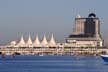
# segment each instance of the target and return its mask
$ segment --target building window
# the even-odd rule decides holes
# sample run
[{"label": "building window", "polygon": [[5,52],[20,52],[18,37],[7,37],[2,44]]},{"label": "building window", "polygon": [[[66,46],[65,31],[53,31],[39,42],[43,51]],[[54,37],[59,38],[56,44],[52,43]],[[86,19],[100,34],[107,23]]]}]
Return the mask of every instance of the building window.
[{"label": "building window", "polygon": [[97,42],[97,46],[100,46],[100,42]]}]

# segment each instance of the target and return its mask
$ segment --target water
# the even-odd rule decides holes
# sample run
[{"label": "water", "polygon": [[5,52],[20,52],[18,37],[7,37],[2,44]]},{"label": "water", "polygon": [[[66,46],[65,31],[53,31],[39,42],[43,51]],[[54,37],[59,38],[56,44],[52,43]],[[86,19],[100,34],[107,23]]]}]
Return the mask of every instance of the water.
[{"label": "water", "polygon": [[78,57],[72,56],[15,56],[14,58],[10,56],[9,56],[5,58],[0,58],[0,72],[108,72],[108,65],[105,64],[103,60],[99,57],[95,57],[91,56],[87,57],[83,56],[76,56]]}]

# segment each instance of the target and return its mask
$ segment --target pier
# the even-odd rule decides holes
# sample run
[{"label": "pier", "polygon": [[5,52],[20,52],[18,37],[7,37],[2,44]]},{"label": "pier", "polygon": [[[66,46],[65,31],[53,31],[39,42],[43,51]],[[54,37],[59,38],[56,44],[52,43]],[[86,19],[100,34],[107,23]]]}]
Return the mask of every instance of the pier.
[{"label": "pier", "polygon": [[108,48],[104,47],[32,47],[24,48],[22,47],[18,48],[14,48],[0,47],[0,54],[11,55],[15,54],[16,55],[92,55],[96,56],[97,55],[104,54],[108,53]]}]

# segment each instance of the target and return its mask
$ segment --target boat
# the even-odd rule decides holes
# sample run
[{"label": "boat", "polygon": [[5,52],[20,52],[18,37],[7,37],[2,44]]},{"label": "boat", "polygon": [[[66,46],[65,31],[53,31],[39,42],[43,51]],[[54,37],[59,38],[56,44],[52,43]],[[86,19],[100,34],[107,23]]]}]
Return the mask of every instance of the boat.
[{"label": "boat", "polygon": [[42,54],[40,55],[38,56],[45,56]]},{"label": "boat", "polygon": [[108,62],[108,55],[101,55],[101,58],[106,62]]}]

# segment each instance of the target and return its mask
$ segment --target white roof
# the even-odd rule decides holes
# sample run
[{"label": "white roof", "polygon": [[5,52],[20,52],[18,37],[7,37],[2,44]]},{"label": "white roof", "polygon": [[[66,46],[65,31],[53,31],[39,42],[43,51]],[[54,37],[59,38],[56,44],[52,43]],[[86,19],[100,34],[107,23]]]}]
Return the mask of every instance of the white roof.
[{"label": "white roof", "polygon": [[38,36],[37,34],[33,44],[35,45],[39,45],[40,43],[39,38],[38,40]]},{"label": "white roof", "polygon": [[47,45],[48,43],[46,39],[46,38],[45,34],[41,43],[41,45]]},{"label": "white roof", "polygon": [[56,45],[56,43],[53,35],[52,33],[51,38],[49,42],[49,45]]},{"label": "white roof", "polygon": [[32,45],[32,42],[30,34],[29,33],[28,39],[26,43],[26,45]]},{"label": "white roof", "polygon": [[25,45],[25,42],[23,38],[23,36],[22,34],[20,41],[19,40],[18,45]]}]

